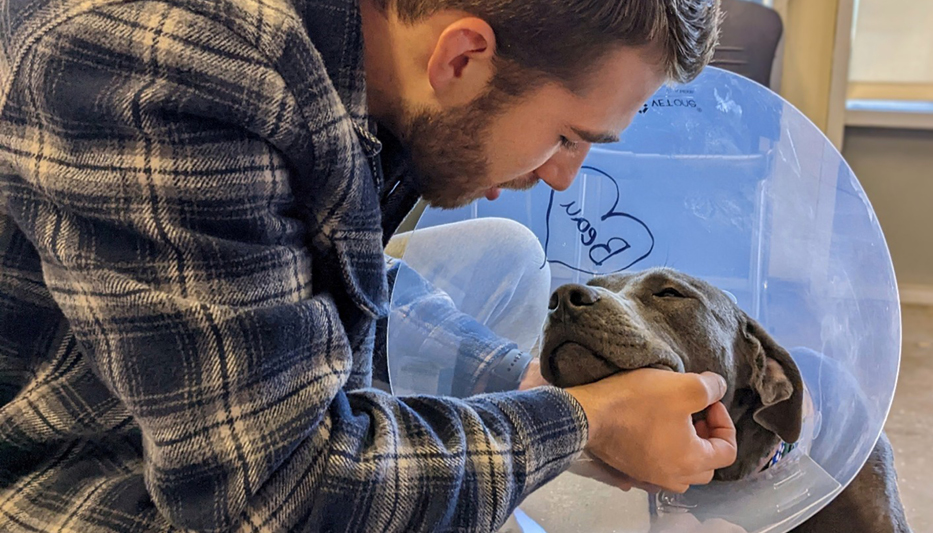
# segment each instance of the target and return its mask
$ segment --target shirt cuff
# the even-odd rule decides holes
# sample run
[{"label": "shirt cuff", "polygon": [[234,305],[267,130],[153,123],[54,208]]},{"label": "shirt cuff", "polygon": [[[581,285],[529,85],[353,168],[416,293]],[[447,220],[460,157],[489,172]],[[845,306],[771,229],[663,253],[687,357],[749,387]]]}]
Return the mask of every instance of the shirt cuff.
[{"label": "shirt cuff", "polygon": [[491,402],[509,419],[514,429],[513,454],[523,468],[516,468],[517,482],[522,485],[522,499],[565,471],[583,452],[588,436],[588,422],[582,407],[567,391],[551,386],[543,386],[526,391],[483,395],[474,397],[471,402]]}]

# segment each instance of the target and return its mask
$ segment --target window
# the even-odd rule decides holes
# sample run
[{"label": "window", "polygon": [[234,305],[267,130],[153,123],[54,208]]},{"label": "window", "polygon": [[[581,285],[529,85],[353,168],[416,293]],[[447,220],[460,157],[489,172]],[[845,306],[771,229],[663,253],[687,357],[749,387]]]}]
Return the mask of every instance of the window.
[{"label": "window", "polygon": [[933,23],[933,0],[855,0],[855,13],[847,95],[847,123],[852,125],[928,128],[933,126],[933,34],[929,31]]},{"label": "window", "polygon": [[933,87],[933,34],[929,31],[933,23],[933,0],[857,0],[853,45],[851,53],[850,74],[851,88],[860,93],[852,96],[869,98],[933,100],[933,96],[930,92]]}]

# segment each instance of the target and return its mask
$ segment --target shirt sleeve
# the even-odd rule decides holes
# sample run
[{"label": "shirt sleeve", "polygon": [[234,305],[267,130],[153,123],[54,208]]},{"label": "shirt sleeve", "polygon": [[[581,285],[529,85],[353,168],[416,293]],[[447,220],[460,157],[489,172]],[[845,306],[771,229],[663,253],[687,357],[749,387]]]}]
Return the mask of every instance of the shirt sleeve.
[{"label": "shirt sleeve", "polygon": [[[268,60],[251,42],[211,19],[155,1],[108,6],[68,20],[43,36],[28,54],[14,90],[26,95],[15,131],[9,133],[14,173],[0,181],[9,214],[41,255],[45,281],[101,380],[132,415],[142,433],[145,483],[158,510],[177,527],[207,531],[284,530],[308,523],[323,531],[487,531],[495,529],[524,497],[565,469],[584,447],[588,427],[581,407],[564,391],[546,387],[523,393],[490,394],[463,400],[441,397],[398,398],[373,390],[345,391],[353,357],[336,302],[326,287],[316,285],[309,233],[293,191],[293,165],[285,155],[298,137],[284,117],[297,112],[293,94]],[[327,147],[309,147],[324,158]]]},{"label": "shirt sleeve", "polygon": [[[516,390],[531,356],[519,351],[515,343],[498,335],[471,316],[460,311],[449,295],[431,283],[401,260],[387,257],[389,282],[392,292],[392,303],[387,331],[388,346],[394,354],[398,353],[406,356],[403,361],[390,360],[388,364],[395,370],[396,381],[403,376],[416,382],[415,391],[429,390],[462,398],[477,393]],[[404,392],[408,387],[402,385]]]}]

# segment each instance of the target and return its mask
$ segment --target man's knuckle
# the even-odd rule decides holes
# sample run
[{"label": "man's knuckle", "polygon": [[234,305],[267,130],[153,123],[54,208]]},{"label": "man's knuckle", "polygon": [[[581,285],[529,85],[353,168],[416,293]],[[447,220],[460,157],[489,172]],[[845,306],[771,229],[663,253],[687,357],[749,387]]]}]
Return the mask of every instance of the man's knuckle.
[{"label": "man's knuckle", "polygon": [[689,381],[686,389],[690,397],[690,401],[697,401],[701,400],[705,401],[709,397],[710,392],[706,383],[701,377],[697,375],[693,379]]},{"label": "man's knuckle", "polygon": [[695,468],[690,464],[688,463],[678,464],[676,470],[672,473],[677,477],[683,477],[691,475],[695,472]]}]

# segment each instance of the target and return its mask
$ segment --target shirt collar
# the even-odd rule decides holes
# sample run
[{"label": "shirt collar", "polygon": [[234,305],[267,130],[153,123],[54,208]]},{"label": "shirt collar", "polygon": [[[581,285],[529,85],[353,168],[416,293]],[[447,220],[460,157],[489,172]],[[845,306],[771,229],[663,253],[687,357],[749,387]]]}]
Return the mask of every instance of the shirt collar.
[{"label": "shirt collar", "polygon": [[376,124],[369,114],[367,101],[363,34],[359,0],[296,0],[296,9],[301,17],[315,49],[320,53],[329,78],[344,105],[368,155],[375,155],[382,147],[376,136]]}]

